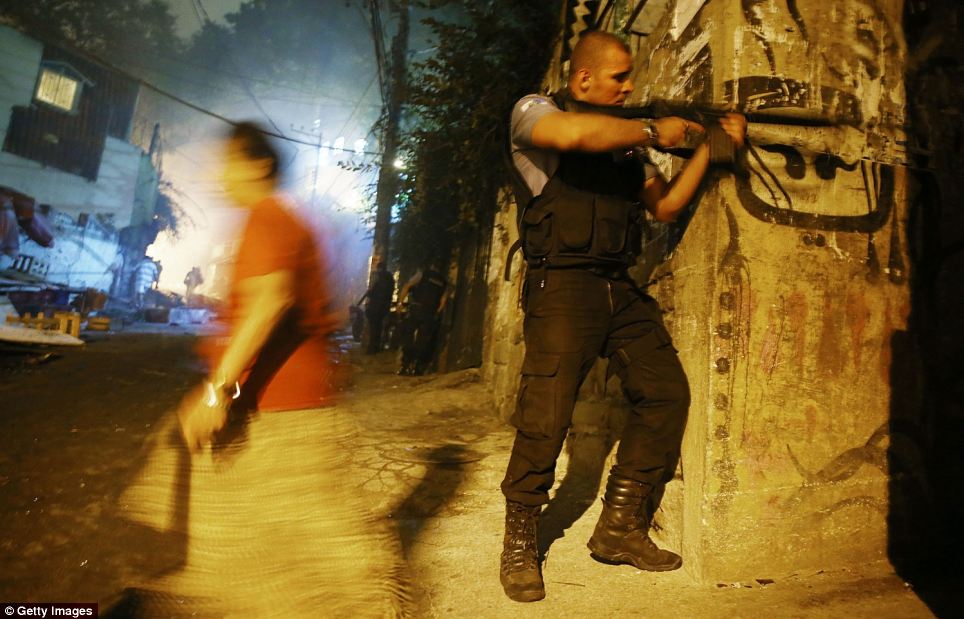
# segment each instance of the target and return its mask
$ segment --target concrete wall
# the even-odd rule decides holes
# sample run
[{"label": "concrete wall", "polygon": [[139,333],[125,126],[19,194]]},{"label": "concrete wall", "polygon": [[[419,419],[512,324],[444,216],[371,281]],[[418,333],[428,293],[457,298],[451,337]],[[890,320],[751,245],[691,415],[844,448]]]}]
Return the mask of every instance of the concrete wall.
[{"label": "concrete wall", "polygon": [[[708,103],[728,102],[743,110],[781,115],[782,120],[752,125],[744,175],[713,171],[680,226],[654,226],[646,261],[636,272],[637,282],[651,281],[691,382],[693,400],[678,479],[669,485],[660,515],[665,543],[683,550],[685,568],[700,581],[775,578],[795,573],[886,560],[896,537],[924,524],[922,520],[897,530],[893,492],[898,479],[906,496],[933,499],[925,470],[929,445],[914,428],[929,427],[922,415],[921,363],[911,342],[895,350],[908,331],[912,308],[909,215],[927,188],[906,150],[905,66],[908,62],[903,2],[852,0],[830,3],[795,3],[782,0],[707,0],[676,3],[648,38],[633,40],[637,67],[635,101],[657,98]],[[521,313],[515,309],[518,285],[498,282],[496,259],[490,274],[491,304],[486,367],[504,418],[513,405],[521,359]],[[573,431],[618,430],[621,402],[604,396],[599,366],[582,390]],[[492,251],[501,251],[515,235],[514,208],[504,208],[497,223]],[[917,218],[939,211],[950,221],[959,221],[948,196],[944,202],[916,207]],[[671,173],[683,162],[660,157],[661,167]],[[555,64],[546,83],[560,83],[561,62]]]},{"label": "concrete wall", "polygon": [[904,103],[899,3],[840,3],[730,2],[710,0],[683,31],[672,31],[672,13],[638,51],[637,98],[732,102],[745,111],[767,110],[794,118],[804,126],[779,123],[752,127],[746,177],[724,174],[710,179],[676,251],[660,269],[658,296],[664,308],[672,308],[669,323],[692,383],[694,402],[684,447],[683,551],[690,571],[702,578],[747,578],[789,574],[805,568],[825,569],[886,559],[887,539],[891,335],[905,328],[909,307],[906,237],[908,177],[902,161]]},{"label": "concrete wall", "polygon": [[28,105],[32,101],[43,51],[43,44],[8,27],[0,25],[0,146],[5,138],[10,119],[9,109],[14,106]]},{"label": "concrete wall", "polygon": [[[120,140],[107,137],[97,182],[91,182],[81,177],[44,166],[38,162],[0,151],[0,184],[12,187],[35,198],[38,204],[45,203],[74,216],[84,213],[106,217],[118,228],[131,226],[140,175],[142,158],[147,158],[138,147]],[[9,109],[5,113],[9,119]]]}]

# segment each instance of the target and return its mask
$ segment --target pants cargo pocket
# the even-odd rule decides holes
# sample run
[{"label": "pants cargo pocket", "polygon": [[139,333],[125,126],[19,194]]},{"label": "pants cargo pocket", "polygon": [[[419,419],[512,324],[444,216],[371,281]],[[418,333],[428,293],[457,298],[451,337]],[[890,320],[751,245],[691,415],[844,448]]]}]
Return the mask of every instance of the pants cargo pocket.
[{"label": "pants cargo pocket", "polygon": [[548,437],[554,436],[559,430],[559,407],[560,403],[559,390],[556,379],[560,363],[560,354],[527,351],[523,364],[521,381],[516,409],[510,419],[510,423],[519,430],[529,433],[539,434]]}]

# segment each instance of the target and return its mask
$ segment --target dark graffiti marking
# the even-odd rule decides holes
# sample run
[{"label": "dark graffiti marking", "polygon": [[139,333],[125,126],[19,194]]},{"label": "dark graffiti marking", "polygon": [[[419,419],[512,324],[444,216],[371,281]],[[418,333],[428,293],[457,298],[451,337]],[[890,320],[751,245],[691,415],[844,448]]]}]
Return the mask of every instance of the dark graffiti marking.
[{"label": "dark graffiti marking", "polygon": [[745,394],[749,379],[747,348],[750,336],[749,297],[751,286],[747,262],[740,249],[740,233],[733,210],[724,200],[724,205],[729,235],[729,240],[721,258],[719,270],[722,279],[717,324],[726,326],[719,330],[717,344],[718,351],[717,370],[725,368],[725,372],[721,371],[723,388],[713,399],[723,418],[715,433],[720,442],[721,457],[713,464],[713,470],[720,482],[720,495],[714,503],[714,510],[720,518],[726,520],[731,497],[738,489],[739,483],[730,444],[731,430],[735,408],[739,408],[740,422],[743,429],[742,443],[746,437],[746,401],[735,405],[740,399],[735,397],[737,382],[742,381]]},{"label": "dark graffiti marking", "polygon": [[796,0],[787,0],[786,4],[792,18],[796,24],[804,41],[809,45],[809,35],[804,21],[798,9]]},{"label": "dark graffiti marking", "polygon": [[814,166],[818,177],[824,180],[831,180],[835,179],[838,168],[851,172],[855,170],[858,164],[857,162],[850,164],[846,164],[839,156],[831,154],[824,153],[817,156],[814,161]]},{"label": "dark graffiti marking", "polygon": [[[736,177],[737,194],[744,208],[757,219],[775,224],[815,230],[870,233],[879,230],[889,220],[894,204],[894,172],[892,167],[874,163],[873,167],[879,171],[880,183],[879,189],[875,192],[870,187],[866,187],[869,201],[872,193],[876,193],[876,207],[872,203],[866,215],[829,215],[794,210],[790,207],[782,208],[766,202],[755,194],[747,177]],[[776,202],[774,189],[761,172],[753,171],[770,192]],[[757,156],[756,160],[772,179],[776,178]],[[789,202],[789,196],[779,183],[774,183]],[[787,203],[792,206],[792,201]]]},{"label": "dark graffiti marking", "polygon": [[[865,465],[874,467],[886,477],[893,478],[897,476],[913,480],[915,486],[928,503],[933,500],[933,492],[925,475],[923,454],[920,448],[919,429],[905,423],[883,422],[871,435],[863,445],[845,450],[816,471],[810,471],[799,460],[790,446],[786,446],[787,452],[794,466],[803,479],[803,483],[793,496],[788,499],[785,505],[786,509],[793,509],[804,503],[811,503],[814,492],[820,487],[849,480]],[[820,520],[845,507],[856,506],[869,507],[886,512],[886,503],[881,498],[864,495],[848,498],[816,511],[811,517]]]},{"label": "dark graffiti marking", "polygon": [[593,16],[598,8],[599,0],[569,0],[566,18],[565,40],[562,52],[562,61],[568,60],[572,51],[582,32],[595,26]]},{"label": "dark graffiti marking", "polygon": [[834,458],[822,468],[815,472],[808,471],[800,462],[789,445],[786,446],[788,454],[798,473],[803,477],[805,485],[840,482],[849,479],[865,464],[878,468],[882,473],[887,474],[887,450],[882,444],[888,434],[886,422],[876,429],[862,446],[849,449]]},{"label": "dark graffiti marking", "polygon": [[782,155],[785,160],[785,170],[788,176],[797,180],[804,178],[806,171],[806,163],[801,153],[795,147],[777,144],[771,145],[764,145],[760,148],[765,151]]}]

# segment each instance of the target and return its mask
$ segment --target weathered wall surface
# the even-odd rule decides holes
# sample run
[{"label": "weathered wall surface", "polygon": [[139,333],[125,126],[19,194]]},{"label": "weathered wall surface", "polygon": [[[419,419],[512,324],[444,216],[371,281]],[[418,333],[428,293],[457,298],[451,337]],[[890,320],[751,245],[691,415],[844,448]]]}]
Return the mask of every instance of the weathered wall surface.
[{"label": "weathered wall surface", "polygon": [[907,225],[909,194],[914,191],[905,158],[902,2],[801,3],[755,0],[740,3],[710,0],[676,39],[665,30],[652,35],[638,53],[637,97],[731,103],[740,110],[775,113],[787,119],[752,127],[744,175],[724,174],[710,180],[676,252],[659,271],[673,277],[662,277],[658,295],[664,308],[672,308],[672,331],[693,384],[694,400],[683,456],[684,490],[683,551],[689,567],[699,578],[746,578],[783,575],[810,568],[826,569],[887,558],[890,468],[887,449],[898,442],[907,473],[923,486],[921,445],[891,427],[892,336],[906,329],[909,312]]},{"label": "weathered wall surface", "polygon": [[10,119],[10,108],[14,106],[27,105],[32,101],[43,50],[43,45],[37,41],[28,37],[9,27],[0,25],[0,147],[5,139]]},{"label": "weathered wall surface", "polygon": [[[10,186],[35,198],[38,204],[44,203],[76,216],[83,213],[108,217],[118,229],[130,225],[132,221],[142,159],[147,157],[137,146],[107,136],[97,182],[91,182],[79,176],[60,171],[10,153],[0,152],[0,185]],[[4,112],[9,115],[9,108]]]},{"label": "weathered wall surface", "polygon": [[[859,0],[825,3],[778,0],[679,0],[649,37],[633,40],[637,66],[635,101],[657,98],[715,104],[780,117],[752,125],[743,173],[711,172],[684,223],[657,229],[636,281],[651,281],[691,382],[693,398],[681,467],[662,504],[663,540],[683,551],[685,568],[702,580],[772,577],[895,558],[895,552],[931,552],[941,534],[927,535],[961,516],[960,502],[947,489],[961,469],[955,446],[962,413],[958,395],[963,392],[959,358],[964,339],[952,316],[960,316],[963,236],[959,163],[962,152],[961,34],[940,21],[959,12],[950,3]],[[521,355],[521,314],[515,309],[518,286],[499,283],[494,267],[490,277],[493,301],[486,364],[504,418],[512,406]],[[574,428],[619,427],[619,401],[603,398],[599,366],[583,390]],[[512,210],[503,213],[492,246],[502,253],[515,234]],[[670,172],[682,163],[677,159],[658,162]]]}]

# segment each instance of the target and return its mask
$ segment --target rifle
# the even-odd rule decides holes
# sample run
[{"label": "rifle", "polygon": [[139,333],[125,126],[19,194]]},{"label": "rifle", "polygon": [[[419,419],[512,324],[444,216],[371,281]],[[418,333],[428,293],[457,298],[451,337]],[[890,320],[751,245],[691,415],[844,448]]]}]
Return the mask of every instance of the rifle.
[{"label": "rifle", "polygon": [[688,134],[684,143],[680,146],[665,149],[654,144],[653,148],[684,158],[689,158],[697,146],[704,141],[709,145],[710,163],[720,165],[731,165],[735,163],[737,155],[735,145],[719,124],[719,120],[730,110],[694,106],[659,100],[655,100],[639,106],[600,106],[578,101],[564,96],[562,100],[564,110],[568,112],[601,114],[626,119],[655,119],[670,116],[676,116],[701,124],[707,131],[698,138],[691,138]]}]

